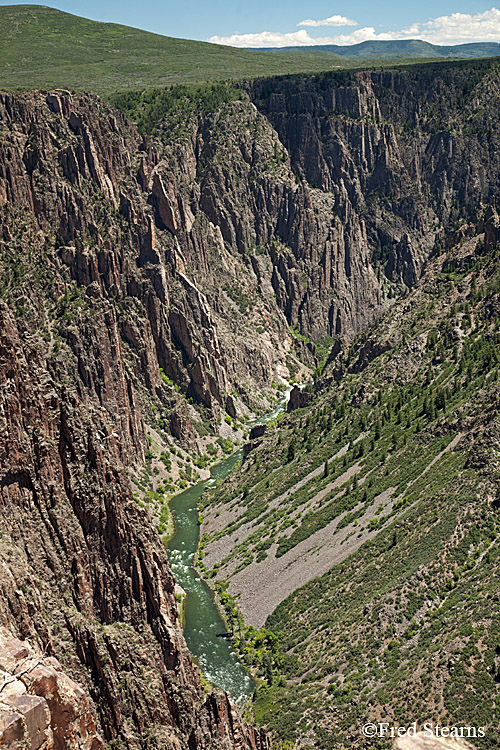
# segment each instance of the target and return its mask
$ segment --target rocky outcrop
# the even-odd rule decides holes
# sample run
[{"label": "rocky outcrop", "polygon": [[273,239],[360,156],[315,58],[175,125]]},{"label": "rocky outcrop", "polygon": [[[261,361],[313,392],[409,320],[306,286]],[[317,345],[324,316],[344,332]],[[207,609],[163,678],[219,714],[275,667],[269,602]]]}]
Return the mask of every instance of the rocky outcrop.
[{"label": "rocky outcrop", "polygon": [[53,657],[48,657],[12,636],[5,628],[0,628],[0,730],[0,746],[18,750],[62,750],[67,747],[76,750],[104,750],[104,742],[97,732],[87,697],[81,687],[65,674],[59,662]]},{"label": "rocky outcrop", "polygon": [[489,206],[485,214],[484,219],[480,228],[484,233],[484,247],[485,251],[489,251],[497,247],[500,242],[500,219],[497,212],[492,206]]},{"label": "rocky outcrop", "polygon": [[267,424],[259,424],[252,427],[250,431],[249,438],[250,440],[254,440],[261,437],[266,433],[267,429]]},{"label": "rocky outcrop", "polygon": [[267,424],[258,424],[251,428],[249,435],[249,441],[243,445],[243,459],[246,459],[251,452],[262,443],[262,438],[265,434],[267,430]]},{"label": "rocky outcrop", "polygon": [[297,409],[303,408],[308,405],[312,398],[311,393],[304,391],[296,385],[294,385],[290,393],[289,400],[287,404],[287,412],[289,413]]},{"label": "rocky outcrop", "polygon": [[[444,230],[463,219],[478,221],[483,206],[497,197],[500,168],[496,102],[498,94],[498,78],[495,71],[479,63],[468,68],[451,64],[415,66],[412,70],[352,72],[338,71],[321,75],[257,80],[246,87],[252,100],[273,126],[290,157],[292,169],[300,178],[332,198],[332,211],[342,219],[346,260],[346,276],[351,281],[349,262],[360,262],[359,248],[351,248],[353,233],[361,232],[369,249],[369,264],[390,280],[412,287],[420,276],[423,264]],[[349,333],[345,307],[339,304],[342,314],[340,328],[329,333]],[[360,267],[352,269],[354,278],[360,274]],[[365,275],[365,288],[372,283]]]}]

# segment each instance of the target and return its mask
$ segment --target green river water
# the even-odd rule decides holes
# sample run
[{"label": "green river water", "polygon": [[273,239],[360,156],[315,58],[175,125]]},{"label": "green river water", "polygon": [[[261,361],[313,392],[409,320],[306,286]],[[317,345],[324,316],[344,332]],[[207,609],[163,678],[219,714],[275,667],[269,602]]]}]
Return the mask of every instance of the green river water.
[{"label": "green river water", "polygon": [[[187,593],[185,605],[185,624],[184,635],[191,654],[195,657],[207,679],[215,686],[227,691],[237,703],[245,702],[252,694],[256,685],[237,657],[226,634],[226,629],[213,599],[212,592],[193,567],[193,559],[198,542],[199,534],[197,503],[205,488],[226,477],[241,458],[243,451],[239,451],[212,468],[210,479],[203,481],[171,499],[170,506],[175,522],[175,533],[168,545],[168,555],[174,577]],[[272,421],[285,409],[288,398],[289,391],[273,410],[249,425]]]}]

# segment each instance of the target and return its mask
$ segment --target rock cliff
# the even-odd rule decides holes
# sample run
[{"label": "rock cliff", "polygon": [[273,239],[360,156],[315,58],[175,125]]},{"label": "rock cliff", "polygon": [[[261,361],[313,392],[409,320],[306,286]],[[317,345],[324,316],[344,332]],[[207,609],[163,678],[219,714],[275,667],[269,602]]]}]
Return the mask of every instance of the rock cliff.
[{"label": "rock cliff", "polygon": [[[498,198],[499,155],[496,103],[499,95],[498,75],[494,65],[478,63],[471,66],[456,64],[425,65],[403,70],[370,71],[359,73],[341,71],[315,76],[296,76],[256,81],[246,87],[252,100],[273,126],[290,157],[292,168],[299,177],[332,198],[332,211],[342,218],[346,275],[348,282],[360,284],[360,268],[349,268],[360,259],[359,247],[352,247],[348,237],[360,232],[369,250],[368,261],[382,278],[410,287],[414,285],[431,250],[442,241],[443,232],[463,220],[478,220],[482,206]],[[344,321],[337,332],[350,333],[356,325],[346,325],[346,305],[336,288],[336,299]],[[365,274],[364,283],[372,284]]]},{"label": "rock cliff", "polygon": [[[0,313],[0,359],[2,436],[0,489],[1,519],[0,617],[2,625],[39,648],[47,657],[58,656],[65,671],[87,690],[94,720],[107,741],[117,740],[122,747],[266,747],[265,738],[245,725],[226,694],[217,693],[204,697],[197,668],[193,665],[184,642],[174,594],[174,584],[163,547],[146,512],[133,501],[121,460],[119,443],[106,410],[97,403],[82,400],[75,379],[49,368],[38,343],[21,340],[16,323],[3,302]],[[54,734],[54,747],[87,747],[83,733],[77,740],[66,734],[58,739]],[[5,660],[7,651],[2,645],[2,670],[11,671]],[[52,688],[34,693],[49,701]],[[75,707],[75,720],[83,721],[82,711]]]},{"label": "rock cliff", "polygon": [[36,330],[47,342],[50,355],[70,357],[77,369],[80,393],[99,402],[118,424],[122,454],[130,460],[144,458],[144,419],[152,420],[151,398],[168,432],[192,448],[196,437],[192,421],[204,414],[216,424],[227,408],[240,416],[251,407],[264,408],[273,381],[288,373],[285,362],[293,341],[284,316],[277,308],[271,285],[266,285],[266,259],[232,257],[223,240],[224,227],[211,223],[211,185],[199,200],[207,205],[208,215],[198,210],[195,218],[187,185],[192,184],[198,167],[192,150],[197,146],[188,140],[159,154],[160,145],[140,136],[122,117],[93,96],[73,97],[67,92],[0,97],[0,117],[3,127],[0,149],[0,202],[2,206],[2,249],[3,293],[27,333]]},{"label": "rock cliff", "polygon": [[[152,429],[195,455],[208,424],[213,433],[269,403],[278,382],[295,371],[299,355],[310,365],[318,360],[318,347],[336,336],[348,342],[419,278],[428,253],[452,230],[466,237],[465,219],[474,218],[482,202],[496,198],[498,181],[498,84],[488,65],[465,77],[458,66],[441,75],[410,71],[255,82],[240,91],[240,97],[211,108],[166,113],[153,135],[143,135],[119,112],[96,97],[60,91],[0,95],[0,557],[0,625],[49,659],[83,690],[97,737],[122,747],[267,748],[267,737],[246,726],[226,695],[215,692],[206,697],[183,640],[166,554],[146,510],[133,500],[126,471],[147,459],[147,435]],[[39,703],[40,736],[32,745],[58,741],[43,703]]]},{"label": "rock cliff", "polygon": [[26,748],[33,750],[51,750],[64,747],[80,747],[86,750],[104,750],[104,743],[98,733],[84,691],[64,673],[58,661],[52,657],[47,657],[27,644],[13,637],[3,627],[0,631],[0,660],[2,672],[0,686],[0,745],[11,750]]}]

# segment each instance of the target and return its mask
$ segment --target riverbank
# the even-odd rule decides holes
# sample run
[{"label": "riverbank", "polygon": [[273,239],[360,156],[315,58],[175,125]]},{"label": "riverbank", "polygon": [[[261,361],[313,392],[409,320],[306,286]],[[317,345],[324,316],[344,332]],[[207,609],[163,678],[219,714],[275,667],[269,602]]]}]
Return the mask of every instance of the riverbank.
[{"label": "riverbank", "polygon": [[[183,603],[184,633],[188,647],[199,663],[204,675],[213,685],[229,692],[236,701],[242,703],[249,699],[263,674],[272,682],[273,666],[265,633],[246,628],[232,601],[229,609],[222,581],[213,588],[211,580],[204,577],[203,566],[199,564],[200,544],[204,543],[200,536],[200,524],[201,498],[206,489],[224,479],[241,461],[242,449],[211,467],[211,477],[168,499],[168,503],[175,522],[175,531],[166,544],[174,577],[187,593]],[[289,394],[288,389],[271,411],[248,424],[272,422],[285,410]],[[237,638],[233,625],[238,623]]]},{"label": "riverbank", "polygon": [[171,498],[170,503],[171,510],[176,522],[176,533],[168,544],[168,554],[174,578],[187,593],[184,605],[185,621],[184,634],[188,648],[199,664],[206,679],[213,685],[229,692],[236,702],[243,703],[250,698],[254,691],[255,685],[251,677],[241,663],[227,635],[226,627],[213,598],[211,590],[195,569],[193,564],[199,538],[198,509],[198,501],[208,483],[224,477],[232,470],[239,454],[234,454],[230,457],[212,468],[212,478],[198,484]]}]

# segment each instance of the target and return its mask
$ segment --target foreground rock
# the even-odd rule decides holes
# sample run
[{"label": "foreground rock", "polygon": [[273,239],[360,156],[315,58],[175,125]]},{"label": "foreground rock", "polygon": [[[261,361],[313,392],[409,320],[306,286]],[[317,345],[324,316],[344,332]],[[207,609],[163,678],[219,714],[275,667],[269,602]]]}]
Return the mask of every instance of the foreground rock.
[{"label": "foreground rock", "polygon": [[60,664],[55,658],[45,656],[27,644],[15,638],[4,628],[0,628],[0,733],[0,746],[20,750],[52,750],[66,748],[77,750],[104,750],[104,742],[97,732],[87,696],[79,685],[65,674]]}]

